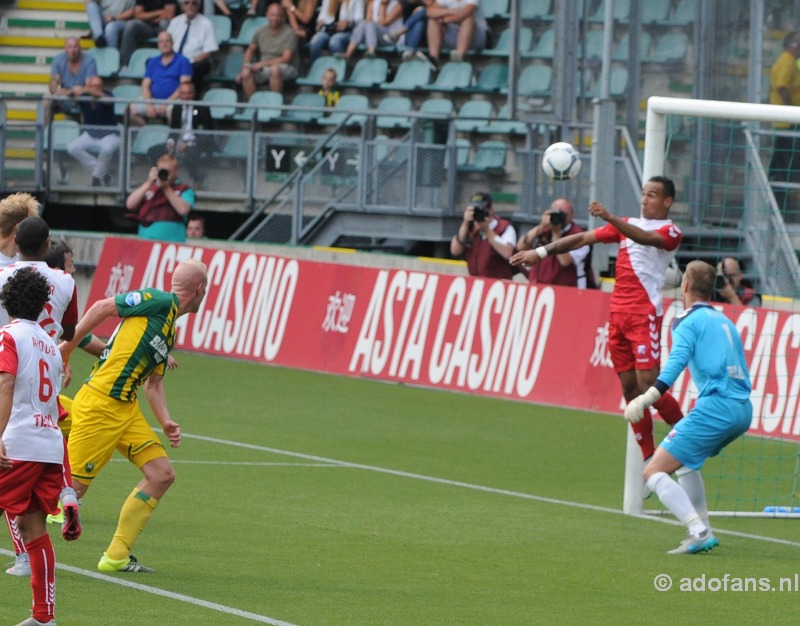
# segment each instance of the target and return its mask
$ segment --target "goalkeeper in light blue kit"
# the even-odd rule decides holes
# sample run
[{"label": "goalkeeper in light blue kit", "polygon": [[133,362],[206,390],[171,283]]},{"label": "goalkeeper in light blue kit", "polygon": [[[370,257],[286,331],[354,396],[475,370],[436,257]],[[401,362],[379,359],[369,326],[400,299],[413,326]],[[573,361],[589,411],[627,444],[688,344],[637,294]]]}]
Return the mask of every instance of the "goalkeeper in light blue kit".
[{"label": "goalkeeper in light blue kit", "polygon": [[[666,364],[653,386],[630,402],[625,411],[625,418],[634,423],[642,417],[644,411],[662,396],[687,366],[699,391],[699,396],[692,411],[676,424],[657,449],[644,471],[644,482],[688,529],[688,537],[669,554],[691,554],[709,551],[720,544],[710,529],[703,482],[699,470],[707,458],[717,455],[723,448],[748,430],[752,420],[751,385],[742,344],[737,329],[727,317],[709,305],[714,289],[716,275],[713,266],[701,261],[693,261],[687,266],[681,287],[685,310],[672,324],[673,347]],[[669,476],[674,472],[682,479],[680,484]]]}]

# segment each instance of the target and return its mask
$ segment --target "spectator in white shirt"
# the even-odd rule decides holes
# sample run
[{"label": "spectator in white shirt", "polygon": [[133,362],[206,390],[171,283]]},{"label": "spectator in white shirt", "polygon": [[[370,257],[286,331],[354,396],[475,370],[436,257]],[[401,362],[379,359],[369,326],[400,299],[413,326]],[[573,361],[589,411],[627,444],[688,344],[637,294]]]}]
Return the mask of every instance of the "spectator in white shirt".
[{"label": "spectator in white shirt", "polygon": [[203,92],[205,78],[211,70],[211,55],[219,49],[211,20],[199,12],[200,8],[200,0],[183,0],[182,5],[183,13],[175,17],[171,20],[167,29],[172,36],[174,52],[188,58],[193,67],[192,80],[195,86],[195,92],[199,97]]}]

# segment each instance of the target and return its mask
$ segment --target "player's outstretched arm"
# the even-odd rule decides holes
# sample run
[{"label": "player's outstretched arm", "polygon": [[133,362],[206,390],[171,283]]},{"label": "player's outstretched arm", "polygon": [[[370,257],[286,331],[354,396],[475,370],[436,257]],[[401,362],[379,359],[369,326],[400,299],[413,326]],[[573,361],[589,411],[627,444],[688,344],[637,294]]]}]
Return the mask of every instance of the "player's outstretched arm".
[{"label": "player's outstretched arm", "polygon": [[59,345],[62,355],[63,360],[67,362],[72,352],[86,335],[100,325],[103,321],[109,317],[118,315],[115,297],[110,297],[95,302],[87,311],[76,327],[74,335],[71,340],[63,342]]},{"label": "player's outstretched arm", "polygon": [[556,255],[571,251],[586,245],[592,245],[597,241],[593,231],[587,231],[563,237],[550,243],[545,246],[540,246],[532,250],[527,250],[519,251],[511,257],[510,262],[513,265],[533,265],[537,263],[548,256]]},{"label": "player's outstretched arm", "polygon": [[590,205],[589,211],[592,216],[601,218],[613,226],[626,237],[639,244],[646,245],[658,248],[664,248],[664,243],[662,237],[655,231],[646,231],[630,223],[624,219],[609,213],[605,206],[594,200]]}]

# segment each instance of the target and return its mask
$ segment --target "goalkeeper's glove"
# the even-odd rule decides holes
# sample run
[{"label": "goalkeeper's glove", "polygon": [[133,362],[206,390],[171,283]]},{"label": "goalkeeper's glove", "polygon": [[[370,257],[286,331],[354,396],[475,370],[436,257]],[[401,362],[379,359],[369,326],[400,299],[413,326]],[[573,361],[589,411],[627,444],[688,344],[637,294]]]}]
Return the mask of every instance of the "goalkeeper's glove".
[{"label": "goalkeeper's glove", "polygon": [[624,414],[625,419],[633,424],[641,420],[644,414],[644,411],[660,399],[662,395],[660,391],[652,385],[647,391],[630,401],[626,407]]}]

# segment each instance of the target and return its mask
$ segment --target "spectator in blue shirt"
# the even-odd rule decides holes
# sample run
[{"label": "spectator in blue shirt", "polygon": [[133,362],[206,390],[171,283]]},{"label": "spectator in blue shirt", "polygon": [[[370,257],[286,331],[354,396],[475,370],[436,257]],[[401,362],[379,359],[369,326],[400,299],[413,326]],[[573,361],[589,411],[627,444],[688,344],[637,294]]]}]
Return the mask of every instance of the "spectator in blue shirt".
[{"label": "spectator in blue shirt", "polygon": [[[65,41],[65,51],[57,55],[53,61],[49,86],[49,91],[52,95],[77,97],[89,78],[97,75],[96,63],[93,57],[82,53],[78,37],[68,37]],[[54,101],[53,106],[56,112],[66,112],[77,114],[78,110],[76,103],[68,100]]]},{"label": "spectator in blue shirt", "polygon": [[[630,401],[625,411],[625,418],[633,423],[639,421],[645,411],[669,389],[687,366],[699,393],[695,406],[671,431],[656,450],[644,470],[645,484],[688,529],[688,537],[669,554],[693,554],[710,550],[720,545],[709,524],[704,486],[699,471],[707,458],[717,455],[726,446],[749,430],[752,418],[751,383],[740,336],[733,322],[709,304],[714,290],[716,275],[715,268],[703,261],[692,261],[686,268],[681,287],[685,311],[673,321],[672,332],[673,346],[666,364],[653,385],[646,392]],[[670,477],[674,473],[679,477],[680,483]]]},{"label": "spectator in blue shirt", "polygon": [[[172,36],[166,31],[161,31],[158,35],[158,47],[161,55],[150,58],[146,65],[145,76],[142,81],[141,92],[142,99],[170,100],[178,98],[178,91],[181,83],[192,81],[192,64],[185,56],[174,53]],[[143,126],[147,120],[160,119],[166,121],[169,113],[168,104],[157,104],[131,103],[129,107],[130,123],[136,126]]]}]

